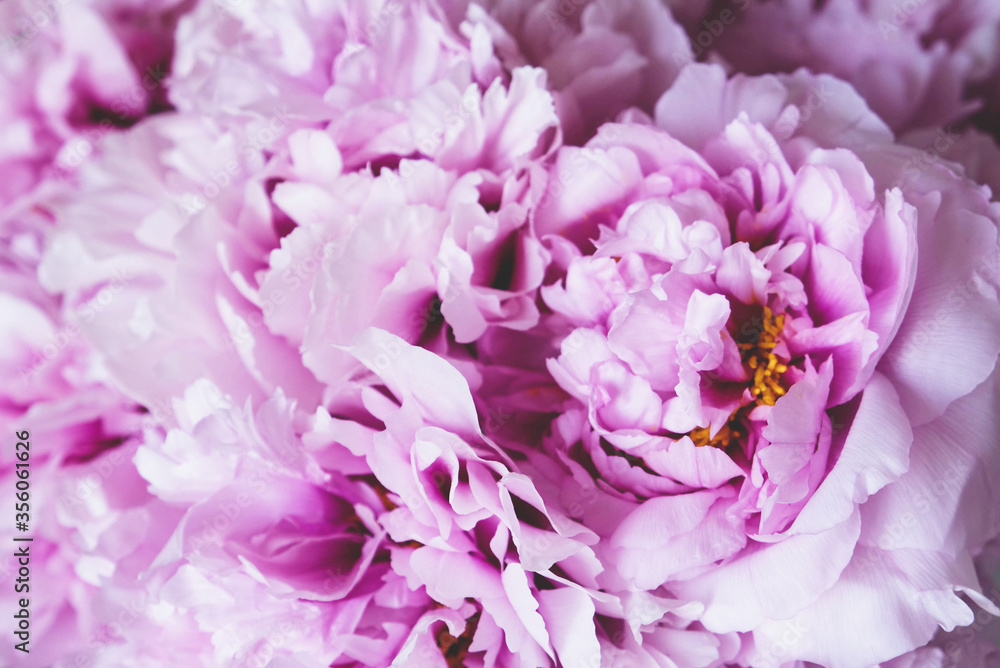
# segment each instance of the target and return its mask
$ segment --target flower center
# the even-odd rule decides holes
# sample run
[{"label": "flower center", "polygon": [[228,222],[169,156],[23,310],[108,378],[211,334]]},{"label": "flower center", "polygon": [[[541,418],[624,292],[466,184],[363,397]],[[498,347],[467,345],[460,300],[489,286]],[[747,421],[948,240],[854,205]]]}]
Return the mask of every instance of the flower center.
[{"label": "flower center", "polygon": [[765,305],[762,317],[754,322],[757,338],[752,342],[737,343],[744,366],[752,377],[752,383],[749,389],[754,401],[740,406],[729,417],[726,424],[712,438],[709,427],[697,428],[691,431],[689,435],[696,446],[712,446],[725,448],[746,433],[743,423],[746,414],[755,407],[761,405],[775,406],[777,399],[785,394],[788,388],[783,376],[788,369],[787,360],[783,361],[774,351],[778,344],[778,339],[784,327],[785,314],[776,315]]},{"label": "flower center", "polygon": [[742,407],[730,415],[727,422],[714,437],[711,437],[709,427],[697,428],[691,431],[689,436],[697,447],[707,446],[712,446],[725,448],[729,446],[732,441],[737,439],[743,435],[740,429],[741,425],[738,415]]},{"label": "flower center", "polygon": [[443,627],[436,635],[436,643],[450,668],[461,668],[465,665],[464,660],[471,645],[482,611],[477,611],[467,619],[465,629],[457,638],[448,632],[447,627]]},{"label": "flower center", "polygon": [[778,338],[784,326],[785,314],[774,316],[773,312],[766,305],[763,310],[763,321],[761,331],[756,341],[748,343],[737,343],[744,363],[753,374],[753,383],[749,392],[755,397],[757,405],[764,404],[773,406],[778,398],[786,393],[788,387],[783,383],[782,376],[789,368],[773,352],[778,343]]}]

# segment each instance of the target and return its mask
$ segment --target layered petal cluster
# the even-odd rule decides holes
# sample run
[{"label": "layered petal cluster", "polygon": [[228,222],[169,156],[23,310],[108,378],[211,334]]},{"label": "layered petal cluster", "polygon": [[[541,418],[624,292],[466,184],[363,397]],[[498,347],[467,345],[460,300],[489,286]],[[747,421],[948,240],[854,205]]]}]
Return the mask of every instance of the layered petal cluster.
[{"label": "layered petal cluster", "polygon": [[[834,0],[830,2],[740,0],[726,3],[671,3],[688,30],[694,60],[724,62],[729,69],[755,75],[796,70],[803,67],[817,73],[829,73],[850,83],[869,105],[905,143],[924,149],[927,161],[950,160],[963,164],[972,180],[989,185],[995,193],[1000,186],[992,167],[1000,154],[997,144],[1000,68],[1000,7],[984,0],[890,2],[886,1]],[[783,38],[790,33],[798,36],[793,40]]]},{"label": "layered petal cluster", "polygon": [[42,178],[71,172],[100,148],[105,137],[164,107],[165,92],[161,84],[169,72],[173,46],[173,30],[186,3],[170,0],[135,3],[115,1],[78,3],[55,0],[46,4],[20,1],[5,3],[0,13],[3,54],[0,66],[0,161],[5,177],[0,188],[0,204],[6,206],[35,187]]},{"label": "layered petal cluster", "polygon": [[650,112],[659,97],[675,79],[680,67],[693,58],[691,46],[683,30],[664,3],[653,0],[546,0],[539,2],[520,0],[490,0],[476,3],[460,0],[447,3],[454,22],[461,19],[460,30],[483,48],[491,44],[504,68],[511,69],[526,64],[543,68],[548,72],[566,142],[577,145],[584,143],[602,123],[613,120],[622,111],[633,107]]},{"label": "layered petal cluster", "polygon": [[[490,668],[767,668],[995,665],[1000,466],[1000,211],[994,142],[975,128],[1000,51],[999,16],[988,1],[898,3],[852,0],[723,3],[589,0],[86,1],[64,4],[32,33],[32,5],[4,3],[0,16],[18,30],[0,70],[0,371],[16,382],[0,390],[0,425],[6,434],[31,433],[32,656],[4,645],[2,661],[13,665]],[[0,497],[13,508],[17,454],[3,448]],[[20,604],[4,584],[0,609],[11,616]],[[19,565],[0,560],[0,579],[9,584]]]},{"label": "layered petal cluster", "polygon": [[[659,102],[653,123],[609,124],[585,147],[560,150],[550,181],[567,185],[541,201],[535,229],[552,250],[556,279],[540,290],[559,349],[546,363],[552,378],[572,400],[564,405],[546,445],[560,451],[568,471],[587,470],[605,499],[580,512],[582,521],[603,537],[597,552],[608,567],[607,587],[663,592],[705,604],[700,620],[711,632],[752,632],[754,646],[743,656],[755,665],[776,665],[794,628],[794,656],[824,665],[869,666],[929,640],[938,624],[948,629],[974,622],[961,593],[995,615],[997,607],[979,591],[972,558],[998,530],[989,488],[997,482],[995,365],[1000,346],[997,245],[998,209],[989,196],[944,162],[916,165],[921,153],[892,143],[890,132],[842,82],[806,74],[727,80],[720,67],[691,65]],[[851,612],[858,625],[824,629],[821,620],[844,615],[862,599],[864,610],[884,610],[891,600],[912,602],[877,622],[883,633],[848,653],[842,644],[875,620]],[[812,96],[825,96],[829,103],[810,109]]]},{"label": "layered petal cluster", "polygon": [[[334,60],[333,82],[317,80],[316,113],[304,113],[305,103],[289,106],[290,93],[264,91],[259,104],[220,100],[221,109],[240,109],[231,115],[197,107],[205,98],[185,99],[187,88],[203,76],[226,75],[228,59],[206,68],[186,61],[188,48],[204,59],[225,46],[229,32],[187,35],[185,26],[200,25],[197,12],[183,19],[179,31],[176,83],[170,92],[182,113],[160,116],[106,142],[116,149],[82,168],[79,193],[55,205],[59,224],[39,272],[44,285],[77,309],[105,285],[126,282],[107,317],[81,323],[125,385],[145,403],[169,413],[170,400],[201,377],[210,377],[224,393],[262,401],[280,387],[293,388],[303,408],[316,408],[326,383],[336,384],[358,365],[339,349],[368,324],[383,327],[413,341],[432,336],[443,318],[453,323],[462,342],[474,339],[491,323],[524,329],[538,321],[532,292],[541,282],[544,261],[541,246],[526,234],[527,212],[537,198],[546,173],[532,163],[558,143],[557,120],[543,70],[524,67],[481,87],[468,67],[469,47],[418,3],[389,13],[384,30],[366,37],[373,43],[345,42]],[[420,53],[421,78],[408,89],[386,85],[369,66],[390,57],[412,61],[411,52]],[[382,108],[395,110],[379,131],[367,120]],[[239,17],[227,14],[204,27],[221,30]],[[288,59],[304,46],[299,40],[280,43]],[[303,14],[295,25],[315,27],[320,18]],[[273,67],[273,54],[260,53],[259,67]],[[354,25],[359,19],[339,14],[330,21]],[[518,260],[508,267],[505,250],[517,248]],[[133,365],[136,355],[159,361],[154,365]],[[273,49],[268,26],[258,39]],[[196,300],[186,298],[197,286],[207,287]],[[416,24],[438,26],[429,32]]]},{"label": "layered petal cluster", "polygon": [[[986,0],[952,2],[945,0],[898,2],[887,0],[834,0],[818,3],[802,0],[767,2],[760,0],[736,0],[703,7],[688,15],[686,23],[697,58],[718,54],[736,69],[749,74],[790,72],[800,67],[835,75],[851,83],[872,108],[895,131],[953,123],[984,107],[984,99],[994,98],[984,82],[995,74],[1000,58],[997,38],[1000,27],[1000,7]],[[784,39],[793,33],[797,39]]]},{"label": "layered petal cluster", "polygon": [[[129,460],[146,436],[159,429],[147,410],[114,388],[112,377],[92,354],[79,329],[66,321],[50,299],[35,301],[40,286],[17,294],[23,285],[11,281],[0,296],[0,338],[4,343],[0,366],[7,381],[0,393],[0,426],[9,440],[0,458],[3,501],[18,514],[4,527],[3,538],[9,545],[25,547],[14,539],[32,538],[27,566],[12,548],[0,560],[0,609],[11,619],[20,611],[22,598],[30,601],[32,637],[52,640],[35,647],[27,657],[10,642],[1,649],[4,664],[42,667],[89,657],[108,644],[119,642],[121,625],[138,621],[148,593],[135,582],[155,556],[163,537],[154,524],[163,511],[148,494]],[[187,633],[183,624],[164,629],[164,633]]]}]

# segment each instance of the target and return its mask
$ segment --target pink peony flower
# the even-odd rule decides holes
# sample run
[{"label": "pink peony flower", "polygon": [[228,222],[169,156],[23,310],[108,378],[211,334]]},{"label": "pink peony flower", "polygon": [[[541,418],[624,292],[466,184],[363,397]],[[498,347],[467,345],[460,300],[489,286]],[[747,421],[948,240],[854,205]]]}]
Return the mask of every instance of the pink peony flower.
[{"label": "pink peony flower", "polygon": [[[542,279],[544,253],[528,230],[527,212],[540,194],[545,172],[534,163],[554,147],[556,118],[543,71],[524,67],[481,87],[464,62],[470,51],[432,12],[414,3],[361,44],[345,41],[335,60],[343,70],[333,80],[315,79],[316,110],[301,102],[289,113],[288,96],[266,93],[255,104],[233,101],[243,112],[222,115],[223,127],[210,120],[201,97],[185,98],[189,85],[225,70],[227,61],[208,68],[187,60],[189,48],[208,60],[244,19],[262,31],[260,49],[276,47],[267,28],[241,12],[204,25],[209,32],[188,35],[184,25],[202,25],[196,11],[179,30],[177,69],[171,94],[183,113],[155,118],[105,142],[108,152],[80,168],[80,190],[53,203],[58,225],[39,271],[43,284],[76,311],[93,292],[129,273],[128,283],[100,317],[78,325],[107,359],[119,381],[145,404],[168,416],[171,399],[202,377],[209,377],[225,394],[262,401],[280,386],[310,410],[318,405],[323,383],[338,383],[359,365],[335,345],[345,346],[366,324],[384,327],[414,341],[433,337],[443,314],[463,341],[475,339],[490,323],[524,329],[538,321],[534,293]],[[406,89],[373,80],[369,60],[407,59],[414,48],[427,56],[421,84]],[[381,130],[355,120],[384,108],[396,109]],[[517,248],[519,259],[510,267],[499,262],[509,246]],[[289,60],[303,44],[287,40],[278,44]],[[328,19],[348,30],[358,18],[339,14]],[[197,300],[182,298],[196,286],[214,286]],[[134,365],[136,355],[159,361],[156,365]],[[110,215],[121,222],[119,230],[104,224]],[[301,25],[315,26],[308,16],[294,16]],[[274,62],[269,54],[258,65],[270,69]],[[126,200],[126,215],[115,214]],[[415,24],[437,27],[417,31]]]},{"label": "pink peony flower", "polygon": [[446,2],[455,19],[463,19],[458,29],[486,53],[491,45],[506,70],[527,64],[543,68],[547,71],[554,94],[565,142],[578,145],[586,141],[602,123],[612,120],[625,109],[635,107],[651,113],[656,101],[676,78],[679,62],[688,62],[692,56],[691,47],[683,31],[664,4],[650,0],[546,0],[540,3],[522,0],[487,0],[483,2]]},{"label": "pink peony flower", "polygon": [[[536,231],[551,249],[556,278],[540,290],[549,313],[532,336],[554,337],[560,348],[546,363],[552,378],[568,396],[545,444],[561,453],[568,476],[581,469],[594,477],[601,501],[582,508],[576,516],[603,539],[594,547],[608,571],[598,580],[610,591],[658,591],[706,606],[698,621],[713,633],[751,632],[740,659],[761,667],[797,658],[826,665],[868,666],[926,643],[939,625],[947,629],[972,623],[974,614],[958,593],[995,614],[997,607],[981,594],[970,556],[998,531],[991,489],[997,482],[994,368],[999,350],[997,211],[984,192],[943,162],[924,164],[920,152],[893,144],[888,130],[844,83],[800,72],[790,76],[726,79],[720,67],[690,66],[657,104],[656,121],[609,124],[585,147],[561,149],[550,182],[564,187],[549,190],[536,215]],[[880,636],[845,647],[850,638],[877,624]],[[823,619],[844,619],[833,629]]]},{"label": "pink peony flower", "polygon": [[[81,167],[79,196],[64,197],[53,205],[58,223],[38,271],[45,288],[62,296],[67,318],[102,355],[115,378],[161,422],[173,424],[172,400],[201,378],[209,378],[225,395],[262,402],[280,386],[295,388],[297,398],[306,408],[315,407],[321,390],[293,349],[260,325],[262,310],[248,284],[277,239],[266,198],[260,151],[241,152],[239,134],[223,133],[201,118],[175,114],[159,116],[105,142],[107,154]],[[194,147],[203,145],[216,147],[209,156]],[[128,214],[112,214],[124,204]],[[136,365],[137,356],[153,363]],[[224,187],[239,179],[240,187]]]},{"label": "pink peony flower", "polygon": [[207,383],[198,383],[177,403],[179,426],[162,439],[148,439],[137,452],[134,463],[156,497],[182,511],[177,521],[166,529],[170,537],[149,569],[150,600],[159,600],[192,617],[211,640],[215,665],[235,666],[295,659],[309,666],[388,664],[410,626],[430,603],[424,596],[396,597],[383,530],[376,519],[384,510],[379,492],[343,465],[327,470],[322,466],[323,428],[299,431],[294,406],[279,393],[254,411],[237,408]]},{"label": "pink peony flower", "polygon": [[60,0],[44,3],[19,1],[5,3],[0,11],[1,48],[5,56],[0,60],[0,161],[6,177],[0,188],[0,204],[6,205],[32,190],[45,177],[67,175],[98,151],[107,136],[164,107],[162,81],[168,73],[173,41],[173,28],[184,4],[174,0],[146,2],[140,4],[112,1],[73,3]]},{"label": "pink peony flower", "polygon": [[[0,607],[12,619],[22,597],[30,600],[29,657],[14,647],[23,637],[3,646],[3,661],[11,665],[40,666],[60,665],[58,661],[97,656],[109,644],[119,643],[123,625],[133,623],[144,608],[145,591],[135,586],[136,578],[148,567],[164,539],[150,520],[169,522],[169,513],[152,501],[130,461],[145,431],[157,429],[141,408],[111,388],[89,350],[71,328],[56,329],[46,315],[8,294],[3,295],[5,319],[0,334],[7,352],[21,353],[19,375],[8,365],[10,384],[0,396],[0,424],[5,432],[27,446],[3,448],[3,499],[12,508],[26,501],[14,492],[27,491],[27,506],[19,509],[27,527],[15,532],[14,519],[3,535],[9,544],[30,549],[27,578],[13,549],[0,561],[0,580],[4,583]],[[31,543],[12,543],[12,538],[32,537]],[[28,488],[15,487],[15,482],[27,482]],[[27,461],[27,468],[14,468]]]},{"label": "pink peony flower", "polygon": [[[0,68],[0,163],[12,176],[0,188],[0,369],[19,382],[0,391],[0,425],[34,434],[37,568],[54,585],[38,597],[34,665],[537,668],[541,666],[843,668],[992,665],[998,536],[1000,295],[996,144],[965,125],[995,74],[997,13],[983,1],[921,5],[898,16],[889,2],[741,3],[714,29],[719,3],[458,1],[202,2],[93,0],[59,14]],[[801,41],[776,40],[774,26],[795,26]],[[0,11],[8,24],[26,4]]]},{"label": "pink peony flower", "polygon": [[750,74],[789,72],[802,67],[840,77],[851,84],[879,116],[895,131],[940,125],[961,120],[982,105],[981,83],[995,70],[1000,57],[997,38],[1000,27],[1000,13],[996,4],[985,0],[954,2],[943,0],[896,2],[892,0],[834,0],[818,3],[802,0],[763,2],[756,0],[737,0],[705,7],[696,16],[688,17],[687,25],[696,57],[720,56],[736,70]]},{"label": "pink peony flower", "polygon": [[[597,537],[543,501],[530,478],[513,469],[513,462],[482,433],[469,386],[458,371],[432,352],[411,346],[384,331],[369,329],[360,334],[350,352],[376,373],[393,399],[376,393],[378,386],[366,386],[361,395],[365,408],[386,428],[362,432],[341,419],[337,429],[345,446],[365,460],[394,507],[380,519],[395,545],[391,547],[393,571],[403,576],[411,589],[425,591],[433,600],[461,614],[442,617],[452,639],[436,643],[451,666],[456,646],[483,666],[528,666],[593,662],[601,654],[594,614],[599,605],[617,606],[615,601],[598,591],[595,576],[600,567],[590,547]],[[432,650],[425,622],[417,625],[393,666],[443,665],[440,653]]]}]

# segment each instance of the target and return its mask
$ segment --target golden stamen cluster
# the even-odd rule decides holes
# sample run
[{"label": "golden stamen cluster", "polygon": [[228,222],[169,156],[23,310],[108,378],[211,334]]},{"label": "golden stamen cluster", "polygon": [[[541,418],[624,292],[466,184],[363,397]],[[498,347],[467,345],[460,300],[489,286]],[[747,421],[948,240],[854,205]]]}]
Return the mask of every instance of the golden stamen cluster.
[{"label": "golden stamen cluster", "polygon": [[751,395],[755,397],[757,404],[774,405],[779,397],[783,396],[788,391],[782,381],[782,375],[789,369],[773,352],[778,342],[778,338],[784,326],[785,314],[775,316],[769,307],[764,306],[762,332],[754,343],[737,343],[745,363],[753,373],[753,384],[750,389]]},{"label": "golden stamen cluster", "polygon": [[[754,405],[775,405],[776,401],[787,392],[787,387],[783,380],[783,375],[789,368],[774,352],[785,323],[785,314],[775,316],[768,306],[763,308],[763,320],[761,332],[756,341],[749,343],[737,343],[744,364],[753,377],[750,393],[754,398]],[[728,447],[730,443],[744,435],[738,415],[751,405],[743,405],[732,413],[726,423],[715,436],[711,437],[709,427],[696,428],[688,434],[696,446]]]},{"label": "golden stamen cluster", "polygon": [[714,437],[711,437],[709,427],[696,428],[689,433],[689,437],[691,438],[695,445],[700,447],[705,446],[728,447],[733,440],[737,440],[743,435],[739,428],[739,423],[735,419],[737,411],[732,414],[727,422]]},{"label": "golden stamen cluster", "polygon": [[466,656],[472,643],[479,620],[482,611],[478,611],[466,620],[466,625],[462,634],[457,638],[449,633],[445,626],[436,634],[436,643],[442,653],[449,668],[464,668]]}]

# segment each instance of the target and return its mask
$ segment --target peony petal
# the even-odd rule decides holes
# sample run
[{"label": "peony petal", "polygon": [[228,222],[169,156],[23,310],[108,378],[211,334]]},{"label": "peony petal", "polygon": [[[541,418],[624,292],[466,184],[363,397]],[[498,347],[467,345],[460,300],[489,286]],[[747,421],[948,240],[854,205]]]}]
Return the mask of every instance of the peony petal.
[{"label": "peony petal", "polygon": [[672,583],[671,590],[679,597],[704,603],[706,608],[701,620],[707,629],[717,633],[750,631],[768,619],[786,619],[805,608],[838,581],[841,572],[851,559],[861,526],[859,514],[855,511],[847,521],[826,532],[814,535],[802,534],[771,544],[757,544],[745,550],[731,560],[688,580]]},{"label": "peony petal", "polygon": [[869,497],[904,474],[909,466],[909,454],[913,433],[894,388],[885,377],[877,372],[863,392],[858,408],[848,427],[839,427],[846,432],[840,453],[830,471],[800,512],[788,533],[819,533],[847,520],[858,505],[866,502]]},{"label": "peony petal", "polygon": [[746,535],[741,522],[725,515],[725,510],[734,494],[732,488],[725,487],[717,490],[709,490],[676,496],[652,498],[644,502],[625,518],[610,539],[609,546],[619,573],[638,588],[648,590],[654,589],[685,571],[730,556],[742,548],[746,541]]},{"label": "peony petal", "polygon": [[[968,558],[957,563],[936,553],[904,550],[887,553],[871,548],[860,548],[837,582],[812,605],[789,619],[766,621],[753,634],[758,651],[754,665],[771,665],[791,645],[797,658],[819,664],[849,668],[865,668],[897,656],[927,642],[939,626],[950,629],[957,625],[971,624],[975,618],[971,609],[956,595],[960,592],[969,593],[976,589],[975,576]],[[994,611],[998,610],[980,595],[972,594],[976,599],[987,604]]]},{"label": "peony petal", "polygon": [[347,350],[373,372],[379,375],[397,398],[403,402],[415,406],[429,423],[458,433],[479,434],[479,422],[468,383],[458,370],[433,353],[411,345],[397,336],[375,328],[367,328],[361,332]]},{"label": "peony petal", "polygon": [[539,602],[539,611],[545,622],[546,627],[557,657],[563,666],[588,666],[601,659],[600,646],[596,636],[594,619],[595,607],[593,600],[586,593],[573,588],[565,588],[539,591],[536,596]]},{"label": "peony petal", "polygon": [[1000,485],[1000,459],[996,455],[996,445],[1000,440],[1000,416],[996,409],[1000,399],[1000,373],[994,372],[993,376],[967,396],[953,403],[941,417],[914,429],[908,471],[896,482],[877,493],[861,507],[864,524],[861,542],[884,549],[908,548],[940,551],[957,556],[968,550],[977,550],[990,538],[1000,532],[1000,503],[996,497]]}]

